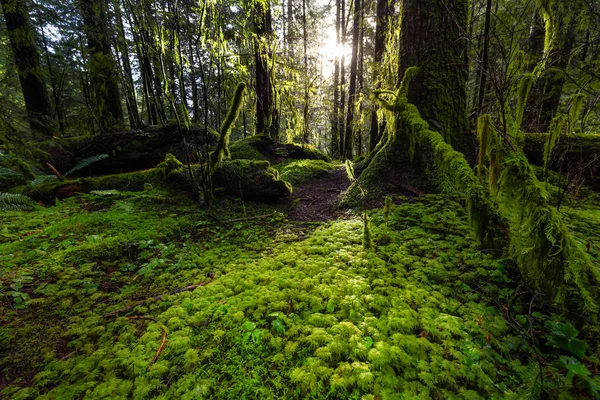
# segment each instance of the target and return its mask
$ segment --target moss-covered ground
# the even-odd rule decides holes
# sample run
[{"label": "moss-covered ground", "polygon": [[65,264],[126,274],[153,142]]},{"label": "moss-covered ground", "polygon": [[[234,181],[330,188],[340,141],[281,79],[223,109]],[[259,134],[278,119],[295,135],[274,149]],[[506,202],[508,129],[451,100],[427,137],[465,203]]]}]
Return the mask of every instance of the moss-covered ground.
[{"label": "moss-covered ground", "polygon": [[[591,346],[579,340],[577,332],[568,322],[518,287],[516,267],[501,257],[501,249],[476,249],[461,199],[430,195],[404,201],[387,215],[380,209],[370,213],[374,250],[362,249],[363,224],[358,216],[316,224],[294,224],[272,209],[239,200],[220,201],[209,213],[188,200],[175,198],[169,193],[155,190],[137,193],[102,192],[73,198],[30,212],[3,212],[0,233],[0,397],[15,399],[102,399],[299,398],[426,399],[529,398],[540,391],[569,398],[594,397],[600,384],[594,369],[597,361]],[[598,209],[575,209],[578,230],[592,236],[590,251],[598,251]],[[170,295],[172,290],[202,283],[198,288]],[[146,299],[150,300],[129,310],[118,311]]]}]

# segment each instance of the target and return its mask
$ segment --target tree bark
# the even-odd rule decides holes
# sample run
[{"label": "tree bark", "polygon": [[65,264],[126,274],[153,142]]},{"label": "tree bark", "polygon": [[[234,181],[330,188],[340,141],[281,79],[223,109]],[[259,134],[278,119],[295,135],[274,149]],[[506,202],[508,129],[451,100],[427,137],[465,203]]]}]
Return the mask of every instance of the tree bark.
[{"label": "tree bark", "polygon": [[256,104],[256,134],[268,133],[273,139],[277,140],[272,129],[274,110],[273,95],[273,91],[271,79],[271,72],[269,67],[270,51],[268,44],[272,31],[272,27],[270,2],[263,4],[262,2],[255,0],[253,8],[256,38],[254,42],[255,48],[256,90],[257,99]]},{"label": "tree bark", "polygon": [[472,158],[474,150],[474,138],[470,131],[467,116],[466,85],[468,74],[468,67],[464,59],[464,52],[466,48],[466,29],[468,5],[466,0],[405,0],[401,12],[400,66],[399,73],[400,80],[408,68],[414,66],[419,67],[419,73],[409,86],[408,101],[417,106],[422,116],[429,124],[432,130],[437,131],[458,150],[466,154],[468,158]]},{"label": "tree bark", "polygon": [[[374,87],[377,89],[381,88],[381,65],[385,48],[385,40],[389,27],[390,20],[392,16],[393,10],[390,0],[378,0],[376,11],[376,30],[375,34],[374,63],[374,75],[373,80],[375,83]],[[378,123],[377,110],[374,108],[371,114],[370,141],[369,147],[372,152],[381,138],[386,123],[383,120],[381,125]]]},{"label": "tree bark", "polygon": [[339,139],[340,155],[343,156],[345,149],[345,131],[344,126],[345,104],[345,86],[346,82],[345,69],[345,49],[346,27],[345,4],[345,0],[341,0],[341,25],[340,27],[341,31],[340,35],[341,47],[343,49],[340,62],[340,84],[339,89],[340,91],[339,95],[340,99],[338,113],[338,125]]},{"label": "tree bark", "polygon": [[350,77],[348,97],[348,106],[345,137],[344,142],[344,152],[343,154],[346,159],[351,159],[353,153],[352,149],[354,128],[354,113],[356,92],[357,74],[359,38],[360,22],[361,8],[362,8],[360,0],[355,0],[354,8],[353,27],[352,55],[350,69]]},{"label": "tree bark", "polygon": [[55,127],[52,118],[52,111],[48,93],[44,78],[45,72],[42,68],[39,53],[35,41],[35,32],[30,21],[28,8],[25,0],[0,0],[4,14],[9,38],[16,66],[19,73],[19,77],[30,127],[34,132],[48,136],[52,136],[55,132]]},{"label": "tree bark", "polygon": [[340,0],[336,0],[336,19],[335,23],[336,33],[336,49],[334,63],[334,76],[333,87],[334,91],[333,96],[333,107],[332,122],[331,124],[332,128],[331,153],[333,157],[338,157],[340,152],[339,147],[339,134],[340,134],[338,121],[339,117],[339,99],[340,61],[337,53],[340,43],[340,35],[341,17],[340,13],[341,11]]},{"label": "tree bark", "polygon": [[115,1],[114,4],[116,19],[118,25],[117,40],[119,50],[121,54],[124,88],[127,105],[128,115],[131,128],[136,129],[141,125],[141,121],[138,109],[135,87],[129,54],[129,50],[122,16],[121,5],[119,1]]},{"label": "tree bark", "polygon": [[101,132],[114,130],[123,126],[123,111],[121,105],[121,96],[118,81],[118,75],[111,51],[107,18],[108,4],[107,0],[82,0],[81,5],[86,36],[88,40],[90,81],[94,92],[94,101],[93,106]]}]

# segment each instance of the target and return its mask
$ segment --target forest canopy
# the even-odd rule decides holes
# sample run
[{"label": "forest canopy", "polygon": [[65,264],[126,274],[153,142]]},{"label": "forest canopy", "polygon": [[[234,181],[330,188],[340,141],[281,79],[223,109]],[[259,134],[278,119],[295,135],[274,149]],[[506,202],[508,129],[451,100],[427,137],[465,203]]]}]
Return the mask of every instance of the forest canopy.
[{"label": "forest canopy", "polygon": [[600,1],[589,0],[0,0],[0,309],[0,396],[13,399],[180,398],[596,398],[600,397],[600,103]]}]

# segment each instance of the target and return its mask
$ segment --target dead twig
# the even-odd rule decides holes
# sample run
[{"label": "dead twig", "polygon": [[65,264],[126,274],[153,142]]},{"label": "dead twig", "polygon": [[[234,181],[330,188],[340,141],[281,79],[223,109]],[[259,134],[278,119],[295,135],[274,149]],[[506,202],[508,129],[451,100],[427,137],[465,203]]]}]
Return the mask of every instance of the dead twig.
[{"label": "dead twig", "polygon": [[143,300],[137,302],[132,305],[104,314],[104,318],[107,318],[115,316],[119,314],[127,312],[131,310],[135,307],[144,305],[148,302],[154,300],[160,300],[167,295],[170,295],[193,290],[199,287],[205,286],[212,281],[207,281],[198,284],[192,285],[182,288],[175,289],[166,294],[159,295]]},{"label": "dead twig", "polygon": [[124,318],[127,318],[133,320],[151,320],[155,322],[157,322],[158,321],[154,318],[149,316],[127,316]]},{"label": "dead twig", "polygon": [[161,344],[156,353],[154,357],[150,363],[148,367],[148,369],[157,361],[165,346],[166,342],[167,331],[166,327],[163,327],[163,336]]},{"label": "dead twig", "polygon": [[46,166],[51,170],[54,175],[56,175],[58,179],[63,179],[62,175],[58,172],[54,166],[48,162],[45,162]]}]

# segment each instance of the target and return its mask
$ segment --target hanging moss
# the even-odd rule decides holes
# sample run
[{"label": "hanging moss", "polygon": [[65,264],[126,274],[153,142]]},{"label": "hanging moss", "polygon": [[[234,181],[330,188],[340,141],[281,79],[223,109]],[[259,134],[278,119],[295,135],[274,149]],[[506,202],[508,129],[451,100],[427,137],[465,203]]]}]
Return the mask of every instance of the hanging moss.
[{"label": "hanging moss", "polygon": [[517,95],[517,105],[515,121],[517,127],[520,127],[523,119],[525,109],[527,102],[532,86],[534,82],[534,75],[531,73],[525,73],[519,82],[518,90]]},{"label": "hanging moss", "polygon": [[[589,286],[596,287],[600,282],[600,273],[588,254],[572,239],[565,222],[556,209],[549,204],[549,194],[545,187],[537,178],[534,170],[522,152],[509,150],[500,140],[494,129],[488,126],[486,135],[487,141],[481,146],[485,151],[488,163],[490,190],[495,196],[496,202],[503,216],[508,221],[511,252],[526,282],[555,301],[564,301],[569,297],[576,298],[587,312],[598,313],[598,293],[590,293]],[[566,120],[562,117],[555,119],[555,129],[557,133],[548,135],[545,153],[551,151]],[[481,116],[479,123],[480,129],[489,124],[489,116]]]},{"label": "hanging moss", "polygon": [[564,114],[558,114],[552,121],[550,125],[550,129],[545,141],[544,145],[543,156],[543,166],[544,170],[547,170],[551,157],[553,151],[561,135],[562,131],[566,125],[567,121]]}]

